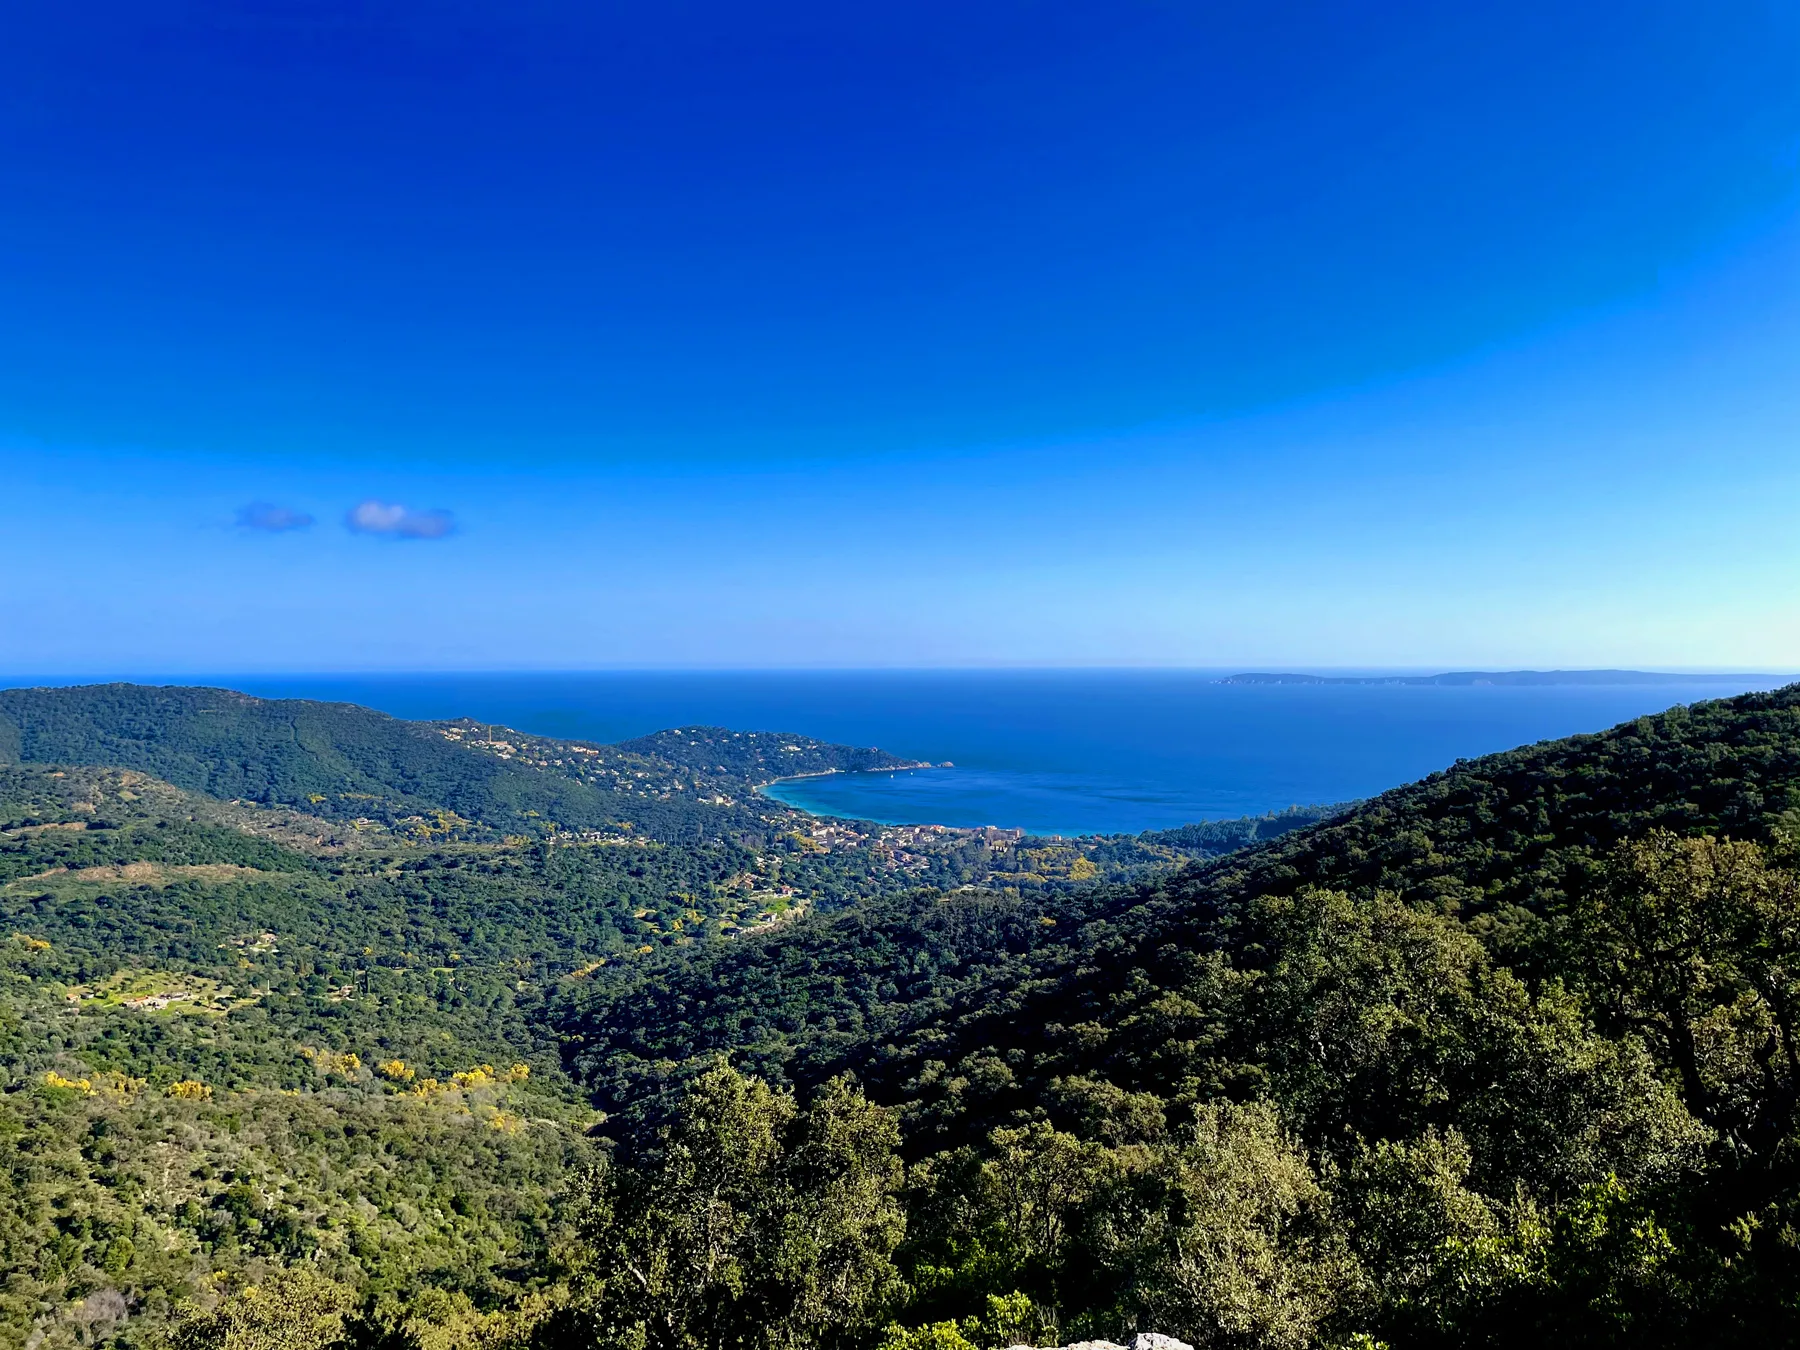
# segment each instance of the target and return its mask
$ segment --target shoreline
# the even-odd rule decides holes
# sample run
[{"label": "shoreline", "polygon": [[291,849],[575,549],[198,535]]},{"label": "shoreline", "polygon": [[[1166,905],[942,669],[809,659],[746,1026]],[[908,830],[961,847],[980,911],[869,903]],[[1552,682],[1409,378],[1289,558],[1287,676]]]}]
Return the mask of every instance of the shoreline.
[{"label": "shoreline", "polygon": [[1086,839],[1103,839],[1111,836],[1091,832],[1086,834],[1038,833],[1024,827],[988,824],[974,825],[957,825],[944,822],[908,820],[882,820],[872,817],[816,811],[771,797],[765,789],[781,783],[843,775],[848,776],[860,774],[876,775],[954,767],[948,763],[915,762],[881,769],[856,770],[830,769],[802,774],[786,775],[755,787],[754,792],[784,809],[797,812],[813,820],[875,827],[880,830],[925,830],[947,835],[993,838],[1004,837],[1014,842],[1033,839],[1049,842],[1064,843]]},{"label": "shoreline", "polygon": [[[900,765],[889,766],[878,769],[844,769],[832,768],[807,773],[784,775],[752,786],[752,791],[758,795],[766,795],[766,789],[781,783],[843,775],[866,774],[887,774],[937,768],[948,766],[924,762],[910,762]],[[796,810],[804,808],[789,807]]]},{"label": "shoreline", "polygon": [[984,836],[997,834],[1026,839],[1060,842],[1130,837],[1133,832],[1039,832],[1023,826],[1005,826],[988,823],[977,825],[961,825],[938,821],[910,820],[884,820],[869,816],[847,815],[836,812],[814,810],[773,797],[765,790],[780,783],[837,776],[876,775],[954,767],[947,763],[915,762],[881,769],[858,770],[830,769],[808,773],[785,775],[754,787],[755,794],[786,810],[797,812],[813,820],[873,825],[881,829],[918,829],[938,831],[948,834]]},{"label": "shoreline", "polygon": [[774,797],[766,790],[781,783],[840,776],[863,774],[878,775],[948,767],[922,760],[878,769],[827,769],[806,773],[785,775],[753,786],[754,795],[769,801],[786,810],[797,811],[811,818],[823,820],[864,821],[887,828],[937,828],[949,830],[967,828],[935,822],[880,821],[870,817],[848,816],[830,812],[818,812]]}]

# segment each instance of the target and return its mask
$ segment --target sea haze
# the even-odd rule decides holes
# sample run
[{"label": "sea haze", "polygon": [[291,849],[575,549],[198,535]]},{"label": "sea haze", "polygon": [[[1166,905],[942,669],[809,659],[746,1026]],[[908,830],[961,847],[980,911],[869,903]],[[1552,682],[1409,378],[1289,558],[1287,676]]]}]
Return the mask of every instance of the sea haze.
[{"label": "sea haze", "polygon": [[1781,677],[1746,676],[1731,684],[1672,676],[1663,684],[1507,686],[1221,684],[1222,672],[1014,671],[1010,672],[603,673],[392,676],[189,676],[177,682],[225,685],[268,697],[302,697],[357,702],[407,718],[473,717],[537,733],[609,742],[669,727],[700,724],[791,732],[882,749],[955,768],[786,781],[769,794],[800,809],[890,822],[1019,827],[1038,833],[1130,832],[1367,796],[1475,755],[1603,727],[1679,704],[1782,683]]}]

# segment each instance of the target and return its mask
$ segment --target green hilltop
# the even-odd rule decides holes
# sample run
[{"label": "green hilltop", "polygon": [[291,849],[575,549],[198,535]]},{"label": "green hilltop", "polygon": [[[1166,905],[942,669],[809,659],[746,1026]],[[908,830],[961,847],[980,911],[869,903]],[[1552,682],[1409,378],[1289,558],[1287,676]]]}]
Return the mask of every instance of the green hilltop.
[{"label": "green hilltop", "polygon": [[0,691],[0,757],[23,762],[92,765],[134,769],[211,797],[296,807],[326,819],[372,819],[386,824],[446,810],[472,824],[503,831],[554,825],[574,830],[633,824],[651,834],[723,833],[755,816],[735,799],[780,776],[912,766],[910,762],[877,750],[830,745],[801,736],[698,728],[660,733],[608,748],[536,736],[468,721],[410,722],[354,705],[302,700],[265,700],[223,689],[108,685]]}]

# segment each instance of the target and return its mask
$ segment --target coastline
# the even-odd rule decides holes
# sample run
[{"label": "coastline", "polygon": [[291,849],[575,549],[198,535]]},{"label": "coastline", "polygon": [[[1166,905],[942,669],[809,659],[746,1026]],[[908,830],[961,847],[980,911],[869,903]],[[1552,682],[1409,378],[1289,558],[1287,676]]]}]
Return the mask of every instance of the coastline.
[{"label": "coastline", "polygon": [[[877,775],[937,768],[950,766],[921,761],[916,761],[875,769],[847,769],[831,768],[807,773],[784,775],[753,786],[752,791],[755,795],[770,801],[784,809],[798,811],[813,818],[825,820],[859,820],[864,818],[817,811],[775,797],[766,790],[779,784],[839,776],[849,776],[861,774]],[[902,825],[935,825],[937,822],[888,822],[874,821],[885,826]],[[939,826],[943,828],[963,828],[950,826]]]},{"label": "coastline", "polygon": [[758,795],[767,795],[765,790],[780,783],[844,775],[867,774],[874,775],[946,767],[950,766],[920,761],[888,766],[877,769],[848,769],[830,768],[807,773],[784,775],[752,786],[752,791]]},{"label": "coastline", "polygon": [[786,775],[756,786],[752,791],[783,809],[796,812],[827,825],[874,827],[885,837],[891,832],[899,832],[903,839],[910,838],[913,832],[927,832],[942,837],[964,837],[992,841],[1002,839],[1012,843],[1033,839],[1046,843],[1061,844],[1083,839],[1094,840],[1108,837],[1097,833],[1077,834],[1035,832],[1022,827],[997,826],[992,824],[964,825],[918,820],[884,820],[873,817],[810,809],[770,795],[766,789],[781,783],[837,776],[883,775],[927,769],[949,769],[955,766],[949,762],[937,763],[922,761],[876,769],[827,769],[810,773]]}]

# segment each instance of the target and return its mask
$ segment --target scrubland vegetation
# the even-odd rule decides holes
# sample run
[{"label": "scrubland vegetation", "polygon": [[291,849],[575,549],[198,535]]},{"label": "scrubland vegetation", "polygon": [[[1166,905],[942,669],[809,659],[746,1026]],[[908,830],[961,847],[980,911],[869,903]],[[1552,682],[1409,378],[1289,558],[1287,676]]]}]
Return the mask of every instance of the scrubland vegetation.
[{"label": "scrubland vegetation", "polygon": [[0,694],[0,1261],[0,1336],[18,1346],[775,1348],[958,1350],[1162,1331],[1204,1347],[1755,1344],[1791,1342],[1800,1321],[1800,689],[1721,701],[1472,762],[1341,811],[1112,840],[1039,841],[823,827],[754,795],[791,757],[821,767],[879,766],[878,753],[693,728],[618,747],[582,747],[465,723],[410,725],[357,709],[116,686]]}]

